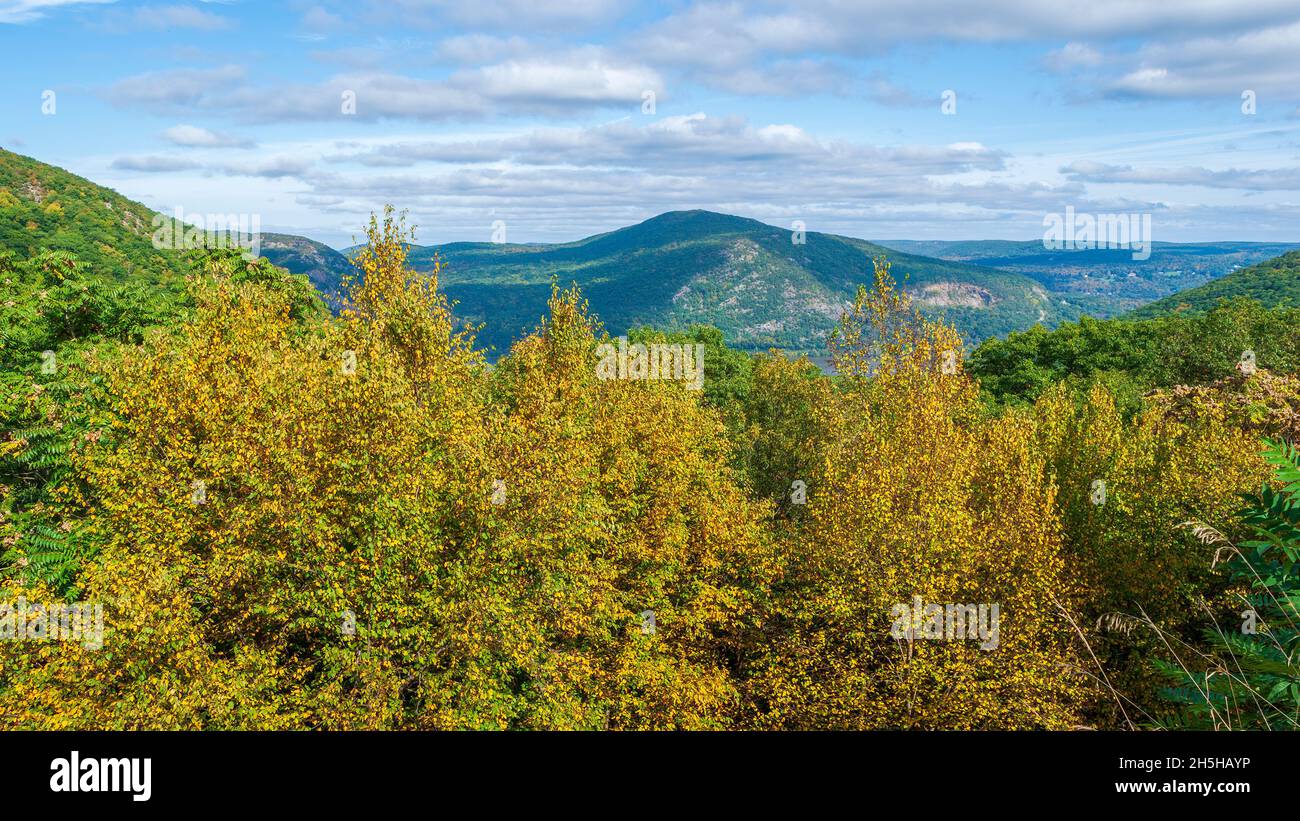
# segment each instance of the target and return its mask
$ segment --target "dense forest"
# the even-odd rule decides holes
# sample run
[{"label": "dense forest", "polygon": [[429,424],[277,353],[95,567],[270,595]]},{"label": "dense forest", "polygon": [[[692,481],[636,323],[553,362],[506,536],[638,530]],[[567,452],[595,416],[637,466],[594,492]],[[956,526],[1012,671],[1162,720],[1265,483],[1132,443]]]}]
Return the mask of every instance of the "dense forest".
[{"label": "dense forest", "polygon": [[[372,220],[338,312],[328,311],[307,279],[231,251],[191,251],[174,288],[102,280],[78,253],[35,248],[0,257],[0,415],[0,631],[13,628],[17,603],[93,602],[103,606],[103,642],[0,641],[0,727],[44,729],[174,728],[981,729],[1296,728],[1300,720],[1300,452],[1300,349],[1295,311],[1244,300],[1152,320],[1088,320],[985,342],[964,361],[957,331],[922,314],[880,259],[828,339],[834,377],[800,358],[734,351],[714,327],[668,332],[646,327],[612,340],[577,288],[556,280],[534,330],[493,364],[450,311],[436,259],[413,271],[405,223],[390,211]],[[612,345],[703,352],[704,387],[620,364],[618,378],[601,378],[598,350]]]},{"label": "dense forest", "polygon": [[1290,251],[1246,268],[1235,271],[1198,287],[1186,290],[1144,306],[1133,312],[1134,317],[1151,317],[1174,312],[1205,312],[1225,300],[1247,298],[1274,307],[1287,306],[1300,309],[1300,251]]}]

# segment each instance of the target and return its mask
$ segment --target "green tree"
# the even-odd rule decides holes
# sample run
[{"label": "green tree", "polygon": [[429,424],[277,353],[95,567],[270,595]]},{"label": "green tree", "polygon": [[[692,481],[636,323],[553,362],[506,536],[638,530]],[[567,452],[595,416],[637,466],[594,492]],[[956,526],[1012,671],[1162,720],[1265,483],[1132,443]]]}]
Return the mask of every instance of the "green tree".
[{"label": "green tree", "polygon": [[1238,623],[1235,611],[1225,622],[1205,630],[1203,647],[1176,640],[1168,641],[1169,655],[1154,661],[1156,668],[1174,684],[1163,691],[1165,697],[1183,709],[1174,717],[1158,723],[1162,727],[1236,730],[1267,729],[1300,730],[1300,449],[1281,442],[1266,441],[1265,459],[1274,469],[1274,484],[1264,484],[1240,515],[1251,536],[1234,544],[1227,537],[1203,523],[1195,528],[1202,541],[1215,549],[1215,562],[1223,561],[1236,588],[1234,600],[1242,609]]}]

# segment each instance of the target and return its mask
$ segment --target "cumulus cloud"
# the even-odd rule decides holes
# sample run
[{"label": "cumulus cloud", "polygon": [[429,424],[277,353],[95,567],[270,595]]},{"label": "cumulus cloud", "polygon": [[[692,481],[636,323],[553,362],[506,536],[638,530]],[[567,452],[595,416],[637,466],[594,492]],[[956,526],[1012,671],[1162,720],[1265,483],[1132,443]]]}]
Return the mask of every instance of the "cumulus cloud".
[{"label": "cumulus cloud", "polygon": [[[128,77],[112,85],[103,93],[115,105],[161,113],[213,112],[227,114],[248,121],[340,120],[349,115],[368,122],[385,117],[436,120],[483,117],[492,114],[528,114],[555,116],[602,108],[639,106],[645,90],[662,97],[665,85],[657,73],[643,65],[619,63],[597,50],[584,49],[566,55],[510,61],[456,72],[446,79],[426,79],[383,72],[342,73],[315,85],[254,86],[244,69],[238,66],[167,70]],[[343,114],[344,95],[355,100],[355,115]]]},{"label": "cumulus cloud", "polygon": [[[1294,78],[1299,70],[1294,29],[1300,25],[1300,8],[1291,0],[1268,0],[1247,4],[1224,0],[1190,0],[1180,3],[1097,0],[1082,6],[1072,0],[990,0],[978,3],[955,3],[950,0],[860,0],[851,4],[834,0],[772,1],[757,7],[736,2],[698,2],[649,25],[628,39],[627,48],[651,65],[688,71],[702,82],[738,93],[770,94],[779,83],[764,81],[776,61],[802,59],[829,65],[835,57],[866,58],[910,44],[957,42],[983,43],[1068,41],[1043,57],[1044,66],[1055,73],[1101,69],[1113,61],[1117,72],[1095,76],[1096,93],[1118,96],[1171,97],[1218,95],[1231,88],[1254,88],[1246,80],[1280,93],[1287,83],[1296,97]],[[1099,41],[1131,49],[1128,54],[1111,55],[1096,47]],[[823,82],[823,89],[838,93],[848,85]],[[1131,42],[1140,38],[1145,44],[1133,52]],[[874,95],[888,104],[891,95]]]},{"label": "cumulus cloud", "polygon": [[58,7],[78,5],[88,5],[112,3],[116,0],[0,0],[0,24],[15,24],[26,23],[41,19],[50,11]]},{"label": "cumulus cloud", "polygon": [[159,155],[149,155],[147,156],[130,156],[117,158],[111,163],[111,167],[118,170],[134,171],[148,173],[165,173],[190,170],[201,168],[201,164],[194,160],[188,158]]},{"label": "cumulus cloud", "polygon": [[164,138],[176,145],[186,147],[219,148],[225,147],[248,148],[254,148],[256,144],[251,140],[190,125],[183,124],[166,129],[163,133]]},{"label": "cumulus cloud", "polygon": [[1300,98],[1300,21],[1288,24],[1227,36],[1201,37],[1178,43],[1149,43],[1140,48],[1134,58],[1137,64],[1107,85],[1106,91],[1113,96],[1156,98],[1175,98],[1238,97],[1244,89],[1292,101]]},{"label": "cumulus cloud", "polygon": [[1188,186],[1255,191],[1300,191],[1300,168],[1279,168],[1256,170],[1233,169],[1215,170],[1195,166],[1135,168],[1128,165],[1117,165],[1079,160],[1060,169],[1069,178],[1080,182]]}]

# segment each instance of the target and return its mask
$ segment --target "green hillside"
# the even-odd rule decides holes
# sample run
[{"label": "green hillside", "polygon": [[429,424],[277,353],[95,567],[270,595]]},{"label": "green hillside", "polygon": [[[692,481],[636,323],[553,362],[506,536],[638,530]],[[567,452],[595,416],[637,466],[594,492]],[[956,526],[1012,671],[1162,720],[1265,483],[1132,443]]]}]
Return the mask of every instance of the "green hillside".
[{"label": "green hillside", "polygon": [[1222,301],[1240,297],[1248,297],[1267,307],[1300,307],[1300,251],[1292,251],[1235,272],[1201,286],[1183,291],[1138,309],[1130,315],[1135,318],[1146,318],[1182,312],[1203,312],[1212,309]]},{"label": "green hillside", "polygon": [[[57,167],[0,148],[0,251],[6,251],[19,261],[34,259],[45,251],[73,252],[91,280],[171,282],[191,269],[183,252],[155,248],[152,242],[155,211],[116,192]],[[336,292],[343,276],[353,269],[345,256],[321,243],[299,236],[264,232],[261,236],[262,255],[277,266],[307,277],[326,295]]]},{"label": "green hillside", "polygon": [[334,294],[345,277],[353,274],[355,270],[348,258],[341,253],[320,242],[296,235],[262,232],[260,254],[272,263],[293,273],[304,274],[325,296]]},{"label": "green hillside", "polygon": [[1050,331],[1040,328],[987,341],[974,351],[967,364],[970,373],[980,379],[986,393],[995,399],[1028,402],[1062,379],[1103,380],[1135,409],[1141,404],[1139,398],[1152,389],[1209,383],[1233,375],[1245,351],[1252,354],[1258,367],[1276,373],[1293,373],[1300,368],[1300,251],[1291,251],[1200,286],[1183,291],[1116,318],[1102,320],[1085,318],[1076,323],[1064,323]]},{"label": "green hillside", "polygon": [[1186,290],[1208,283],[1242,269],[1297,249],[1296,243],[1222,241],[1189,243],[1152,242],[1148,259],[1133,259],[1132,250],[1120,248],[1046,250],[1041,241],[1010,241],[998,240],[952,241],[936,240],[914,241],[882,241],[886,247],[946,260],[982,265],[1031,277],[1050,292],[1086,306],[1089,314],[1096,317],[1118,316]]},{"label": "green hillside", "polygon": [[45,250],[72,252],[87,266],[91,277],[121,281],[128,278],[171,279],[189,269],[181,254],[154,248],[151,241],[155,212],[143,205],[67,171],[0,148],[0,248],[8,251],[20,260],[32,259]]},{"label": "green hillside", "polygon": [[704,211],[669,212],[636,225],[570,243],[547,245],[456,243],[412,249],[412,264],[427,270],[436,254],[446,265],[441,282],[463,320],[486,324],[479,340],[501,352],[542,316],[553,275],[563,283],[577,282],[594,311],[614,334],[642,324],[677,330],[701,323],[721,327],[731,344],[750,349],[818,350],[859,283],[869,283],[873,256],[886,256],[927,313],[946,316],[971,343],[1043,322],[1050,325],[1079,316],[1082,307],[1062,304],[1029,277],[990,268],[911,255],[853,238],[809,231],[804,244],[794,244],[791,231],[749,219]]}]

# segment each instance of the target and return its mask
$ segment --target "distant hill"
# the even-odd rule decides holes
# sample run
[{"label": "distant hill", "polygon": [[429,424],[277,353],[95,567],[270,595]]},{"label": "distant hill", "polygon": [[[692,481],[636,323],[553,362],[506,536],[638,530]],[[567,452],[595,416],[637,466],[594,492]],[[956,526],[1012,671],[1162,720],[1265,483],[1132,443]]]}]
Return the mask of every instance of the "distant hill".
[{"label": "distant hill", "polygon": [[274,264],[291,272],[305,275],[326,296],[335,294],[344,278],[356,272],[349,259],[343,254],[320,242],[296,235],[263,232],[261,236],[261,255]]},{"label": "distant hill", "polygon": [[1179,258],[1200,257],[1234,257],[1238,259],[1258,254],[1275,255],[1300,247],[1300,243],[1242,242],[1235,241],[1182,243],[1153,242],[1151,259],[1133,261],[1130,249],[1100,248],[1088,250],[1049,250],[1038,240],[1021,241],[1011,240],[881,240],[878,244],[903,251],[957,261],[978,261],[990,264],[1005,263],[1030,259],[1044,263],[1075,259],[1090,262],[1116,262],[1127,261],[1142,265],[1162,265]]},{"label": "distant hill", "polygon": [[[182,252],[155,248],[152,242],[155,211],[116,192],[57,167],[0,148],[0,247],[25,260],[44,250],[69,250],[89,265],[90,276],[115,281],[143,277],[151,281],[163,281],[183,275],[189,268]],[[262,233],[262,255],[280,267],[308,277],[324,294],[336,292],[342,277],[353,268],[346,257],[321,243],[294,235]]]},{"label": "distant hill", "polygon": [[1135,260],[1129,249],[1049,250],[1040,241],[970,240],[953,241],[933,240],[892,240],[879,243],[898,250],[947,260],[989,266],[1029,276],[1049,290],[1086,305],[1090,314],[1099,317],[1115,316],[1176,293],[1214,280],[1234,271],[1300,248],[1300,243],[1219,242],[1191,243],[1153,242],[1149,259]]},{"label": "distant hill", "polygon": [[1147,318],[1183,312],[1204,312],[1215,307],[1220,301],[1237,297],[1249,297],[1268,307],[1300,307],[1300,251],[1292,251],[1282,255],[1234,272],[1214,281],[1178,293],[1143,307],[1128,315],[1134,318]]},{"label": "distant hill", "polygon": [[[485,324],[478,341],[501,354],[543,316],[552,276],[563,285],[576,282],[607,329],[616,334],[644,324],[673,330],[706,323],[722,328],[732,346],[818,352],[859,284],[871,284],[873,257],[885,256],[924,311],[954,324],[969,345],[1041,324],[1050,328],[1083,315],[1110,316],[1159,300],[1132,315],[1148,317],[1180,309],[1205,310],[1222,298],[1242,294],[1272,305],[1300,305],[1299,246],[1274,243],[1156,243],[1149,261],[1132,260],[1127,250],[1047,252],[1039,242],[979,241],[898,241],[881,244],[811,231],[797,244],[790,230],[735,216],[699,210],[666,213],[632,226],[564,244],[453,243],[412,248],[411,264],[428,271],[436,254],[447,264],[440,282],[462,320]],[[0,250],[25,260],[47,249],[75,252],[95,278],[174,283],[190,269],[183,252],[153,247],[152,209],[59,168],[0,148]],[[302,236],[263,232],[261,253],[272,263],[306,277],[329,298],[353,269],[347,255]]]},{"label": "distant hill", "polygon": [[885,256],[927,313],[946,316],[971,344],[1042,322],[1050,325],[1079,316],[1083,308],[1062,303],[1029,277],[982,266],[945,261],[899,252],[859,239],[809,231],[803,244],[794,244],[791,231],[746,218],[699,210],[670,212],[629,227],[568,243],[548,245],[457,243],[413,248],[411,265],[427,271],[436,255],[446,264],[441,283],[462,319],[486,324],[479,341],[502,352],[542,317],[552,275],[564,286],[575,281],[609,331],[616,334],[643,324],[678,329],[702,322],[722,327],[730,344],[751,349],[819,350],[859,284],[871,285],[873,256]]}]

